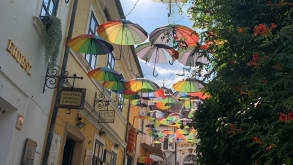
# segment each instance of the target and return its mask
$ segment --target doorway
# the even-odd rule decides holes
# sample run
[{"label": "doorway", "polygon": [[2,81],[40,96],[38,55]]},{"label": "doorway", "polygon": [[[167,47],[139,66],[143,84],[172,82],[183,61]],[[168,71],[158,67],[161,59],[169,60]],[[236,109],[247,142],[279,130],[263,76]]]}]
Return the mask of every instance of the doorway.
[{"label": "doorway", "polygon": [[63,154],[62,165],[72,165],[73,156],[74,150],[76,143],[75,141],[67,137],[65,145]]}]

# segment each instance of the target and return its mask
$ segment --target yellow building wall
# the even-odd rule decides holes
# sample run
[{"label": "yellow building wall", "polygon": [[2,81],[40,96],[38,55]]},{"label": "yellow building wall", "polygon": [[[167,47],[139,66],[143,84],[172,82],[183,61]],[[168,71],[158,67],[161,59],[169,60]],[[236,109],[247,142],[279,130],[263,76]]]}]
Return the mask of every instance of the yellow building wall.
[{"label": "yellow building wall", "polygon": [[[75,37],[81,34],[84,34],[88,32],[89,17],[92,10],[94,11],[95,15],[100,23],[104,23],[106,19],[103,12],[104,7],[107,7],[112,19],[119,19],[119,15],[114,0],[79,0],[77,9],[72,37]],[[95,93],[99,91],[98,88],[92,80],[87,76],[88,68],[81,63],[80,59],[81,55],[77,53],[70,53],[68,60],[67,69],[69,75],[76,74],[83,77],[83,80],[75,80],[75,87],[80,88],[86,88],[86,102],[93,106]],[[135,78],[139,73],[135,62],[131,53],[131,49],[127,46],[122,47],[115,45],[114,48],[114,54],[118,59],[122,48],[122,60],[116,61],[115,70],[119,72],[123,72],[123,77],[127,80]],[[71,110],[59,109],[55,126],[55,133],[61,137],[61,146],[59,150],[58,164],[62,164],[62,158],[63,156],[62,151],[65,144],[62,145],[65,139],[65,128],[67,124],[75,126],[77,121],[77,116],[80,110]],[[85,124],[85,127],[79,129],[84,137],[82,154],[83,163],[86,158],[86,151],[92,151],[94,146],[94,138],[98,133],[99,131],[94,124],[86,119],[86,117],[81,115],[82,120]],[[126,121],[128,110],[128,100],[124,100],[125,105],[121,113],[117,108],[115,116],[115,120],[113,124],[109,124],[114,131],[118,134],[121,139],[125,140]],[[119,146],[117,156],[117,165],[123,165],[124,150],[120,144]],[[106,136],[102,136],[106,144],[105,149],[111,151],[114,145],[110,138]],[[98,57],[98,67],[106,67],[107,55],[102,55]],[[134,115],[138,112],[132,109],[130,115]],[[112,93],[112,98],[116,98],[116,95]],[[63,51],[66,43],[63,44]],[[70,17],[67,24],[69,26]],[[108,109],[112,109],[110,105]]]}]

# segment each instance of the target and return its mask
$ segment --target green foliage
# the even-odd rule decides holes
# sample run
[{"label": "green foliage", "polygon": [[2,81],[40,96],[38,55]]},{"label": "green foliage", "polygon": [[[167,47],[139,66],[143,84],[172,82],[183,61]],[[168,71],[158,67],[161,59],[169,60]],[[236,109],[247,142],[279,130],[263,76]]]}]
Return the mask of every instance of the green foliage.
[{"label": "green foliage", "polygon": [[48,62],[50,67],[53,67],[56,63],[58,55],[60,45],[62,37],[61,24],[61,22],[59,18],[52,16],[43,16],[41,19],[45,26],[45,30],[44,35],[45,41],[46,55],[46,59]]},{"label": "green foliage", "polygon": [[279,112],[286,114],[293,111],[293,13],[293,3],[285,0],[274,0],[270,1],[264,0],[188,0],[193,4],[191,8],[194,26],[204,30],[201,35],[205,42],[224,41],[224,44],[211,44],[207,51],[211,53],[212,58],[210,58],[216,77],[208,83],[205,89],[212,97],[205,100],[194,115],[194,126],[198,131],[198,135],[201,141],[197,148],[200,162],[207,165],[220,165],[227,164],[248,165],[257,164],[262,165],[293,164],[293,121],[280,121]]}]

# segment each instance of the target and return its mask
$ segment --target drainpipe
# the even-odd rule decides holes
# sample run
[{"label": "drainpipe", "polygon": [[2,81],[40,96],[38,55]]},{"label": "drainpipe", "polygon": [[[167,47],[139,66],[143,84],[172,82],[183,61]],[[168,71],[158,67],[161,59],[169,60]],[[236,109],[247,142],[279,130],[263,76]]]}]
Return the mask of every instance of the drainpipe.
[{"label": "drainpipe", "polygon": [[[128,99],[128,106],[127,119],[127,123],[125,133],[125,141],[127,144],[128,139],[128,135],[129,121],[130,112],[131,104],[130,99]],[[123,161],[123,165],[125,165],[125,162],[127,154],[126,155],[127,149],[127,145],[125,149],[124,147],[124,154]]]},{"label": "drainpipe", "polygon": [[[59,79],[58,82],[56,90],[57,91],[56,96],[56,98],[54,106],[50,123],[48,135],[45,146],[45,150],[43,159],[42,164],[44,165],[48,165],[48,162],[49,154],[52,142],[54,132],[54,128],[57,116],[58,110],[57,103],[56,105],[56,100],[59,100],[61,96],[60,88],[61,90],[64,84],[64,79]],[[73,5],[70,23],[67,37],[65,46],[65,50],[63,58],[61,70],[60,77],[64,77],[68,60],[69,54],[69,47],[67,43],[71,38],[72,36],[75,19],[76,12],[78,3],[78,0],[73,0]]]}]

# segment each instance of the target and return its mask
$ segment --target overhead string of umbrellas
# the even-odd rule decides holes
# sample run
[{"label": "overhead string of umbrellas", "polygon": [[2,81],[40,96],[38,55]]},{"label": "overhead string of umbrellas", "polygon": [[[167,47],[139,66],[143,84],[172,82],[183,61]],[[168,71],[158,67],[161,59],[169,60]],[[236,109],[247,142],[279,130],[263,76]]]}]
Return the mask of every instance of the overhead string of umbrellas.
[{"label": "overhead string of umbrellas", "polygon": [[[84,53],[91,56],[105,55],[112,52],[114,48],[111,44],[120,45],[121,48],[119,58],[116,57],[116,60],[120,60],[124,55],[122,49],[124,45],[138,45],[136,48],[136,53],[138,57],[146,62],[154,63],[153,76],[156,77],[155,68],[157,64],[168,63],[171,65],[177,60],[184,65],[191,66],[198,62],[207,63],[207,60],[196,55],[195,47],[199,40],[198,34],[190,28],[180,25],[169,25],[157,28],[149,35],[149,42],[145,42],[148,37],[147,32],[140,26],[127,20],[116,20],[109,21],[99,26],[97,30],[98,35],[82,34],[68,41],[68,46],[74,51],[80,53]],[[125,80],[121,74],[112,69],[105,67],[98,67],[88,72],[89,77],[99,82],[103,87],[121,95],[123,98],[131,100],[132,106],[146,107],[152,111],[140,115],[141,118],[145,117],[153,121],[153,126],[149,128],[149,135],[154,136],[154,142],[158,143],[162,141],[162,135],[167,135],[167,133],[157,131],[158,125],[164,125],[178,128],[173,139],[178,139],[190,141],[194,141],[196,135],[189,137],[194,134],[187,134],[186,131],[195,133],[196,131],[191,128],[182,128],[185,124],[191,121],[192,111],[196,110],[197,104],[201,102],[200,100],[206,99],[209,96],[200,91],[205,86],[200,82],[191,78],[186,79],[176,82],[173,86],[174,94],[172,90],[165,87],[160,87],[154,82],[145,78],[137,78],[130,80]],[[149,115],[154,113],[157,115]],[[194,62],[192,65],[190,61]]]}]

